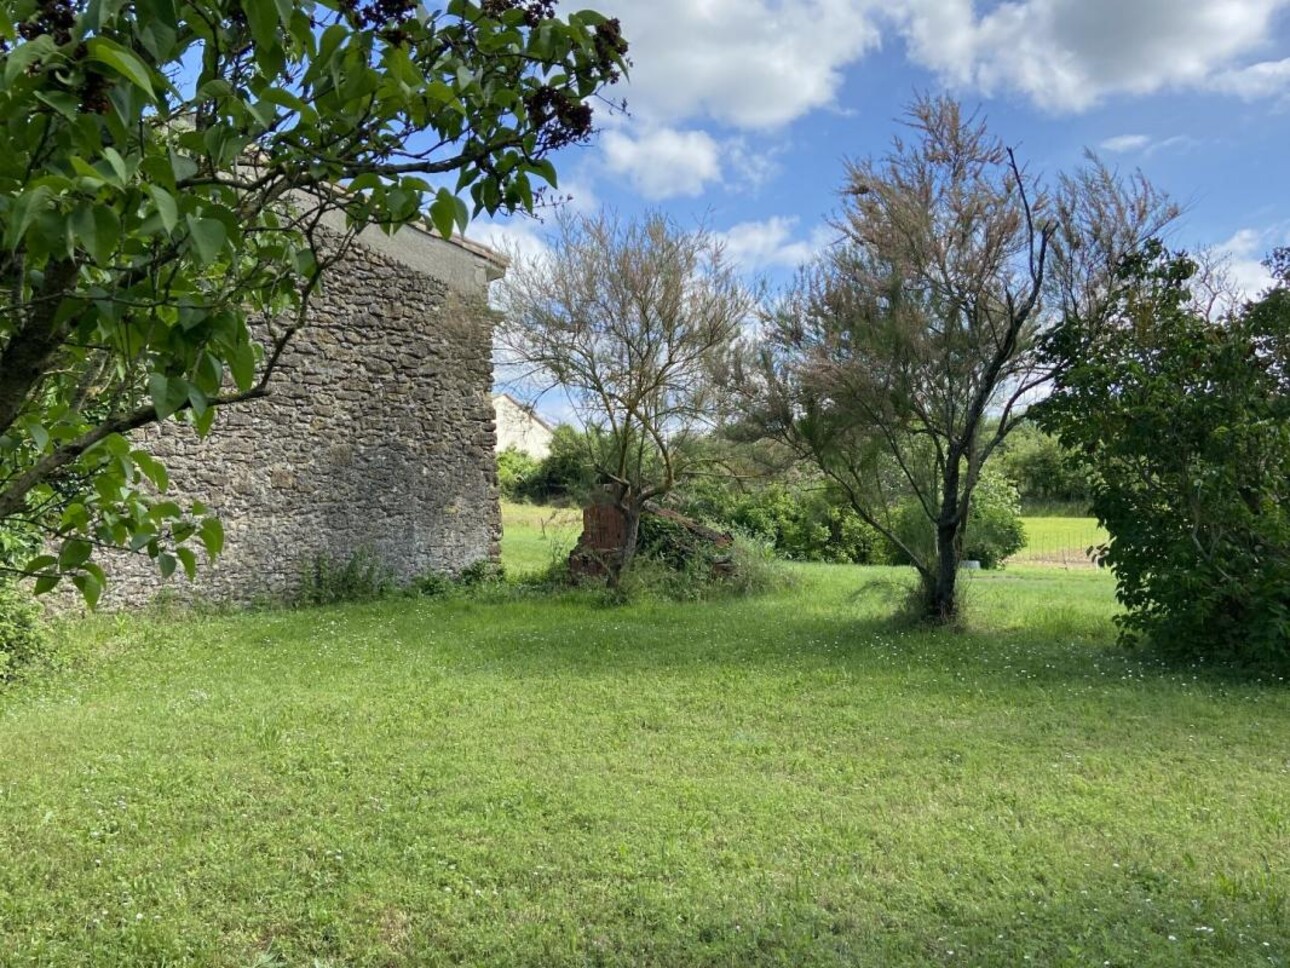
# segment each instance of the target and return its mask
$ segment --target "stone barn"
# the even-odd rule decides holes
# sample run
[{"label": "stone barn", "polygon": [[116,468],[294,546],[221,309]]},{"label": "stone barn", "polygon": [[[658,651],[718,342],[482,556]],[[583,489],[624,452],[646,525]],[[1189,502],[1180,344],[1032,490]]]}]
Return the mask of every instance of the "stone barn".
[{"label": "stone barn", "polygon": [[538,415],[534,407],[520,402],[505,392],[493,396],[496,430],[496,449],[499,454],[508,448],[513,448],[539,461],[549,455],[555,427]]},{"label": "stone barn", "polygon": [[190,584],[180,571],[164,584],[147,557],[117,555],[104,563],[110,577],[106,603],[121,605],[148,601],[164,588],[179,596],[240,602],[293,595],[310,565],[321,557],[340,565],[359,552],[373,552],[398,580],[434,571],[455,573],[480,560],[497,560],[501,530],[497,488],[492,380],[492,317],[487,305],[488,284],[502,276],[506,262],[492,251],[463,239],[448,241],[415,226],[391,236],[369,229],[334,270],[312,306],[310,322],[294,339],[266,398],[227,408],[206,440],[173,423],[149,432],[149,445],[169,466],[172,496],[181,502],[200,500],[220,515],[226,534],[224,553]]}]

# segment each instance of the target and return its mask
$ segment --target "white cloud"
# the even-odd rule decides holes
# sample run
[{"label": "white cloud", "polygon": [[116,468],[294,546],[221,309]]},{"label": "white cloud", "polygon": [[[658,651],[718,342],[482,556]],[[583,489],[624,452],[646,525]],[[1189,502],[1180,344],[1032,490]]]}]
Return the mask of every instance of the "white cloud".
[{"label": "white cloud", "polygon": [[1177,135],[1157,140],[1143,134],[1127,134],[1106,139],[1099,144],[1099,148],[1110,153],[1135,153],[1148,157],[1158,152],[1174,148],[1184,148],[1195,147],[1201,143],[1195,139],[1187,136]]},{"label": "white cloud", "polygon": [[1251,99],[1290,92],[1290,59],[1250,62],[1269,44],[1276,15],[1290,6],[1290,0],[1008,0],[989,4],[974,0],[641,0],[601,0],[596,7],[621,19],[633,63],[630,78],[620,90],[634,115],[648,125],[676,127],[688,121],[709,120],[744,130],[778,128],[814,110],[833,106],[847,67],[879,47],[886,32],[904,37],[908,58],[938,74],[948,85],[983,94],[1018,93],[1055,112],[1083,111],[1116,94],[1143,95],[1170,89],[1212,90]]},{"label": "white cloud", "polygon": [[1181,135],[1176,135],[1154,142],[1148,146],[1144,153],[1150,155],[1160,151],[1176,148],[1188,149],[1200,146],[1203,142],[1189,136]]},{"label": "white cloud", "polygon": [[1126,134],[1109,138],[1101,142],[1099,146],[1102,150],[1113,153],[1125,153],[1139,151],[1150,145],[1152,140],[1149,136],[1138,134]]},{"label": "white cloud", "polygon": [[724,244],[727,258],[749,271],[771,268],[795,268],[809,262],[838,234],[826,225],[817,226],[804,238],[794,238],[799,220],[795,217],[775,216],[763,221],[751,221],[740,223],[718,234]]},{"label": "white cloud", "polygon": [[646,128],[636,136],[614,128],[603,133],[600,143],[610,172],[626,177],[640,194],[651,200],[660,200],[680,196],[696,196],[702,193],[709,182],[719,181],[721,174],[720,147],[711,135],[701,130],[682,131],[666,127]]},{"label": "white cloud", "polygon": [[688,118],[707,117],[742,129],[774,128],[832,102],[842,80],[844,67],[878,45],[879,32],[871,14],[877,7],[875,0],[600,0],[596,8],[621,19],[634,66],[623,92],[634,114],[672,124]]},{"label": "white cloud", "polygon": [[[960,0],[632,0],[601,0],[596,7],[621,19],[633,65],[628,83],[613,93],[627,98],[632,115],[610,117],[600,138],[595,177],[613,174],[650,201],[699,196],[715,184],[756,189],[780,171],[773,151],[760,150],[766,135],[819,108],[838,109],[837,97],[848,68],[891,38],[903,39],[906,57],[967,97],[1016,95],[1054,113],[1085,111],[1114,96],[1142,96],[1169,90],[1208,91],[1246,99],[1281,97],[1290,105],[1290,59],[1266,59],[1279,14],[1290,9],[1290,0]],[[1159,139],[1139,132],[1108,138],[1101,147],[1108,152],[1142,154],[1198,143],[1183,136]],[[595,207],[595,199],[580,195],[573,204],[579,212]]]},{"label": "white cloud", "polygon": [[536,259],[548,257],[551,249],[544,237],[541,223],[534,219],[521,216],[514,216],[503,221],[486,222],[479,221],[472,224],[467,234],[468,238],[491,248],[510,259]]},{"label": "white cloud", "polygon": [[1219,73],[1212,80],[1210,85],[1214,90],[1235,95],[1245,100],[1253,100],[1281,95],[1290,95],[1290,58],[1277,61],[1267,61]]},{"label": "white cloud", "polygon": [[1271,249],[1290,240],[1290,233],[1284,227],[1267,229],[1242,228],[1214,248],[1215,252],[1226,261],[1225,267],[1233,282],[1246,298],[1254,298],[1273,283],[1273,277],[1261,263]]},{"label": "white cloud", "polygon": [[772,180],[780,173],[781,167],[777,157],[787,149],[785,145],[767,147],[761,144],[753,146],[745,138],[735,138],[726,142],[723,147],[727,166],[734,174],[738,183],[754,191]]},{"label": "white cloud", "polygon": [[1043,108],[1055,111],[1084,111],[1115,93],[1143,95],[1171,88],[1230,88],[1233,92],[1262,90],[1284,69],[1274,64],[1247,77],[1235,62],[1257,50],[1270,38],[1273,15],[1290,5],[1290,0],[1085,0],[1014,0],[996,5],[977,16],[974,0],[908,0],[888,11],[906,37],[911,58],[941,75],[948,84],[974,89],[988,95],[1009,91],[1021,93]]}]

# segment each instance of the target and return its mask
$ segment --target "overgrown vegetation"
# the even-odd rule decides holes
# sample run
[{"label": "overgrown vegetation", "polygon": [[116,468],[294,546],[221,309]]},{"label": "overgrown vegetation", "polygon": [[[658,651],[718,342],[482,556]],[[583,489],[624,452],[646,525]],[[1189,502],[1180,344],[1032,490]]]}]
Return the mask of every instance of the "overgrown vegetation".
[{"label": "overgrown vegetation", "polygon": [[387,596],[397,588],[394,577],[379,555],[369,548],[363,548],[340,560],[324,554],[316,555],[303,574],[298,594],[299,603],[305,605],[321,605],[369,601]]},{"label": "overgrown vegetation", "polygon": [[1064,447],[1057,437],[1042,430],[1030,419],[1019,424],[1001,447],[996,466],[1016,487],[1023,515],[1031,515],[1080,517],[1088,514],[1091,495],[1088,471],[1074,454]]},{"label": "overgrown vegetation", "polygon": [[555,427],[549,447],[549,453],[529,471],[516,477],[513,494],[507,496],[510,500],[530,502],[539,505],[570,506],[582,504],[588,499],[597,479],[594,456],[598,448],[594,442],[595,432],[584,432],[568,424],[562,424]]},{"label": "overgrown vegetation", "polygon": [[502,581],[505,573],[499,564],[485,560],[479,560],[455,575],[441,572],[428,572],[408,582],[400,582],[394,573],[372,548],[361,548],[342,560],[324,555],[316,556],[303,574],[295,600],[296,605],[313,606],[361,603],[396,597],[435,597],[474,589]]},{"label": "overgrown vegetation", "polygon": [[514,501],[522,500],[526,498],[533,479],[542,462],[512,446],[500,451],[497,456],[498,486],[503,499]]},{"label": "overgrown vegetation", "polygon": [[638,552],[642,572],[621,589],[623,599],[654,595],[674,601],[696,601],[728,596],[762,594],[783,585],[788,580],[768,543],[741,534],[733,536],[729,543],[716,540],[718,534],[703,526],[696,532],[693,527],[664,515],[646,513],[642,518]]},{"label": "overgrown vegetation", "polygon": [[[661,548],[643,537],[639,558],[629,578],[617,588],[609,590],[609,599],[617,604],[649,601],[688,602],[704,602],[764,594],[789,584],[790,580],[781,563],[767,545],[742,537],[737,537],[730,546],[720,549],[697,547],[684,556],[677,556],[672,549]],[[643,526],[652,519],[647,514],[642,520]]]},{"label": "overgrown vegetation", "polygon": [[[860,517],[830,480],[798,466],[778,464],[765,453],[765,445],[746,441],[733,443],[714,436],[695,440],[690,445],[711,472],[688,479],[669,495],[665,505],[704,524],[745,535],[787,560],[864,564],[910,564],[908,555]],[[589,496],[595,472],[580,434],[571,427],[558,427],[550,454],[538,462],[514,450],[499,454],[499,477],[504,498],[542,505]],[[1002,474],[989,469],[983,477],[981,493],[969,523],[965,557],[980,560],[986,568],[998,567],[1025,542],[1018,491]],[[923,548],[923,529],[912,507],[896,515],[901,537]],[[1043,466],[1034,466],[1029,479],[1051,483],[1054,477]]]},{"label": "overgrown vegetation", "polygon": [[682,513],[708,523],[748,535],[772,548],[777,555],[791,560],[867,564],[882,563],[882,538],[835,495],[824,481],[792,472],[768,480],[737,481],[719,476],[698,481],[677,494],[675,504]]}]

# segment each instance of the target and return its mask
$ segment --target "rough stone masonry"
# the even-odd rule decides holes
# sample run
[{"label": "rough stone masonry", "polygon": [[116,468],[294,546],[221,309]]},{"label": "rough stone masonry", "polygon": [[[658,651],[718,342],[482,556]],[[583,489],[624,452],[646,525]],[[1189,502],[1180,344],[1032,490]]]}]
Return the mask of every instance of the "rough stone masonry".
[{"label": "rough stone masonry", "polygon": [[190,584],[180,572],[164,583],[147,557],[119,555],[106,562],[110,581],[106,602],[119,606],[146,602],[165,589],[178,596],[238,602],[291,596],[319,556],[339,565],[361,550],[374,553],[398,580],[432,572],[457,572],[481,559],[497,560],[501,530],[496,474],[492,377],[492,322],[487,306],[487,284],[502,275],[504,259],[464,240],[449,242],[416,228],[405,228],[392,238],[368,231],[336,267],[282,362],[269,397],[223,411],[210,435],[202,441],[188,428],[170,423],[149,433],[149,444],[170,470],[170,495],[181,502],[200,499],[219,514],[226,531],[225,552]]}]

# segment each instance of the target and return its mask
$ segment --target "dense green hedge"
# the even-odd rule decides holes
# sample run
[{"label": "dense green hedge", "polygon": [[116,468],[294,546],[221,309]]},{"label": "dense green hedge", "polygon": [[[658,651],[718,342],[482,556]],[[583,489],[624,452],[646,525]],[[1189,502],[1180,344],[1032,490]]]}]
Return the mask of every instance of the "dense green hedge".
[{"label": "dense green hedge", "polygon": [[539,461],[513,447],[509,447],[497,454],[498,482],[501,497],[513,501],[521,501],[526,499],[530,482],[539,468]]},{"label": "dense green hedge", "polygon": [[779,556],[795,560],[837,562],[878,563],[882,543],[878,534],[824,487],[803,482],[798,484],[773,483],[743,488],[721,482],[693,482],[675,496],[677,508],[688,516],[754,537],[769,544]]},{"label": "dense green hedge", "polygon": [[1016,486],[1022,506],[1028,513],[1049,513],[1053,511],[1078,516],[1086,515],[1091,501],[1090,481],[1088,472],[1075,455],[1065,448],[1055,436],[1046,433],[1027,420],[1011,432],[992,462]]},{"label": "dense green hedge", "polygon": [[589,449],[583,436],[576,428],[562,424],[556,428],[551,441],[549,454],[541,460],[536,460],[512,448],[502,451],[498,457],[499,487],[504,498],[544,505],[563,505],[580,503],[587,495],[595,478]]}]

